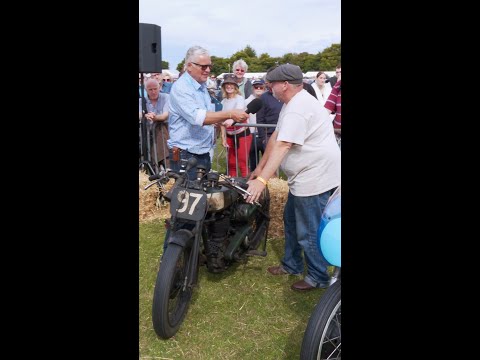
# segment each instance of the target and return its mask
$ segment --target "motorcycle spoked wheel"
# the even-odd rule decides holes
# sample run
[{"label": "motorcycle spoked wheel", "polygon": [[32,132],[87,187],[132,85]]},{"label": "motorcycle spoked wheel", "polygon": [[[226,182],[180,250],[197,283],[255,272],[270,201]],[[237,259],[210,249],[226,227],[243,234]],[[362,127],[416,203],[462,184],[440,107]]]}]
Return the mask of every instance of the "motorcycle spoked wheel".
[{"label": "motorcycle spoked wheel", "polygon": [[312,314],[308,322],[304,335],[301,349],[300,360],[323,360],[328,359],[330,360],[341,359],[341,281],[338,280],[327,289],[314,309]]},{"label": "motorcycle spoked wheel", "polygon": [[190,256],[192,256],[192,250],[191,246],[183,247],[173,243],[168,245],[158,272],[155,285],[152,310],[152,320],[154,329],[157,335],[166,340],[176,334],[187,312],[192,293],[192,289],[184,286],[190,262]]}]

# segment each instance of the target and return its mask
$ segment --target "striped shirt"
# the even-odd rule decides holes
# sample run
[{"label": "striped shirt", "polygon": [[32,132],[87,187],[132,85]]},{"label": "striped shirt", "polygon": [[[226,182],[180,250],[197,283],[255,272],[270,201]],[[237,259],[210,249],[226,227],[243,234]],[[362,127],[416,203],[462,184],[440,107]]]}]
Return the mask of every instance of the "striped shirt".
[{"label": "striped shirt", "polygon": [[214,125],[203,125],[207,111],[215,111],[215,105],[211,103],[211,99],[205,83],[200,84],[186,72],[173,84],[170,92],[169,111],[169,130],[170,138],[167,142],[169,148],[177,147],[195,154],[203,154],[208,153],[213,146],[214,142]]},{"label": "striped shirt", "polygon": [[334,86],[324,106],[327,109],[335,113],[335,117],[333,123],[334,128],[341,128],[341,80],[338,80]]}]

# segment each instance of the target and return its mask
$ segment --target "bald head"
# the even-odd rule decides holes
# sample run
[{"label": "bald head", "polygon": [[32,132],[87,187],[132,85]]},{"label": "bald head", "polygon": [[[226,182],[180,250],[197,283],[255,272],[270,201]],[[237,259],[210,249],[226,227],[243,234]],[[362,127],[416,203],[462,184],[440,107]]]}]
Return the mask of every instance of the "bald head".
[{"label": "bald head", "polygon": [[152,78],[151,78],[146,81],[145,86],[146,92],[147,90],[148,98],[151,100],[157,100],[159,96],[159,93],[161,89],[161,85],[156,79]]}]

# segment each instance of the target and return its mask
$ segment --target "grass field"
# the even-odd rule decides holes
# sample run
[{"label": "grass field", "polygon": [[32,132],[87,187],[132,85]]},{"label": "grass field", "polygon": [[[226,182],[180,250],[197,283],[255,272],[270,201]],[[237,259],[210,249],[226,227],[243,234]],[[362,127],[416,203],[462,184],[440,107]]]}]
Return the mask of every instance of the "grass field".
[{"label": "grass field", "polygon": [[266,270],[268,266],[278,264],[283,254],[283,238],[269,239],[267,247],[268,257],[253,257],[245,264],[236,264],[223,273],[219,274],[208,273],[203,265],[199,273],[199,283],[195,291],[186,317],[177,334],[167,341],[157,337],[153,329],[151,315],[152,300],[155,281],[161,255],[165,231],[161,220],[140,224],[139,243],[140,248],[139,271],[139,340],[140,359],[186,359],[215,360],[238,359],[261,360],[298,359],[303,335],[310,315],[318,300],[325,290],[318,289],[305,293],[299,293],[290,289],[290,285],[300,277],[294,276],[272,276]]}]

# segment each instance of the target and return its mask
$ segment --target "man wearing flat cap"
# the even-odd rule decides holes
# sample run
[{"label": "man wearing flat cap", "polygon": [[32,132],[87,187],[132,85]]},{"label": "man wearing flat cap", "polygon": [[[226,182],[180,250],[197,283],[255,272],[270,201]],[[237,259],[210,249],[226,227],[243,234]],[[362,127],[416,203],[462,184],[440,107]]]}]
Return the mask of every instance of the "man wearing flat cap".
[{"label": "man wearing flat cap", "polygon": [[265,152],[258,165],[251,175],[247,191],[252,194],[247,198],[248,202],[256,201],[267,184],[269,178],[274,175],[279,165],[288,178],[289,192],[284,211],[285,245],[285,253],[280,265],[269,267],[268,271],[273,275],[300,275],[304,272],[303,251],[307,268],[307,274],[304,279],[296,282],[290,287],[294,290],[303,291],[328,287],[330,278],[327,269],[328,264],[317,248],[317,233],[322,213],[331,194],[340,184],[340,150],[336,142],[332,124],[327,110],[312,96],[302,88],[303,74],[299,66],[291,64],[283,64],[267,72],[266,79],[273,91],[273,95],[284,103],[276,128],[269,140]]}]

